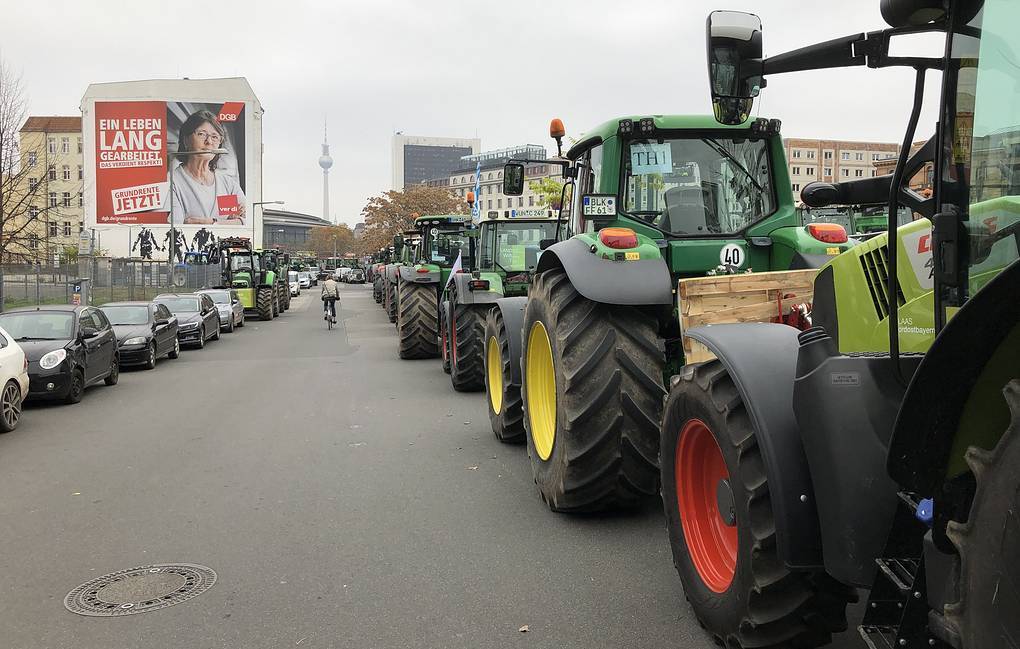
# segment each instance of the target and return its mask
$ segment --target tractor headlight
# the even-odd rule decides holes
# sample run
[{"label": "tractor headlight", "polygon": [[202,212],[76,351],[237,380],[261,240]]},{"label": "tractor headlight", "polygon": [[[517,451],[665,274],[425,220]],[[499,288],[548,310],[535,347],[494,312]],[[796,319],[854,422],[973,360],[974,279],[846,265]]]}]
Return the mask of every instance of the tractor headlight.
[{"label": "tractor headlight", "polygon": [[127,346],[132,345],[143,345],[147,343],[146,337],[134,337],[128,339],[123,342],[123,345]]},{"label": "tractor headlight", "polygon": [[66,349],[60,348],[62,349],[55,350],[44,355],[40,360],[40,367],[45,370],[53,369],[66,359]]}]

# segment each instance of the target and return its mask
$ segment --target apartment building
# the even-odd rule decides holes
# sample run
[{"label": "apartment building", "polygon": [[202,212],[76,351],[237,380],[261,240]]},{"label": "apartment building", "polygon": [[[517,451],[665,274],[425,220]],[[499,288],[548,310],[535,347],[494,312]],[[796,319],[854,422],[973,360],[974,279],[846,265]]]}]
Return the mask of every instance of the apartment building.
[{"label": "apartment building", "polygon": [[861,141],[849,141],[814,139],[789,138],[784,140],[785,150],[792,189],[798,204],[800,192],[808,183],[816,181],[841,182],[880,175],[875,165],[882,160],[894,159],[898,155],[899,145],[894,143],[881,143]]}]

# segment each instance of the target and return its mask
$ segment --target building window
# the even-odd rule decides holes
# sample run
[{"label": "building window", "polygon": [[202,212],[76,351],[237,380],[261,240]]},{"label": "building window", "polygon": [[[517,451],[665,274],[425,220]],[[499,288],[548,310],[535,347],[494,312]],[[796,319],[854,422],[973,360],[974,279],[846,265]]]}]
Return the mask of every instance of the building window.
[{"label": "building window", "polygon": [[69,137],[61,137],[61,152],[65,154],[70,153],[70,148]]},{"label": "building window", "polygon": [[845,168],[841,170],[843,178],[844,177],[849,177],[849,169],[847,169]]},{"label": "building window", "polygon": [[876,161],[880,159],[879,154],[877,153],[873,153],[871,157],[872,161]]},{"label": "building window", "polygon": [[487,201],[487,209],[491,209],[493,208],[492,201],[493,200],[489,199]]},{"label": "building window", "polygon": [[78,207],[83,207],[83,194],[82,192],[78,192]]},{"label": "building window", "polygon": [[806,168],[806,174],[810,176],[814,176],[815,174],[815,168],[813,167],[810,167]]},{"label": "building window", "polygon": [[30,206],[28,212],[30,220],[37,220],[39,213],[39,208],[34,206]]},{"label": "building window", "polygon": [[801,156],[801,151],[797,149],[794,149],[792,155],[793,158],[800,158]]},{"label": "building window", "polygon": [[30,235],[28,243],[28,247],[31,249],[37,249],[38,247],[39,239],[37,235]]},{"label": "building window", "polygon": [[534,195],[529,195],[528,198],[528,203],[529,207],[534,206]]},{"label": "building window", "polygon": [[863,177],[863,170],[861,169],[856,169],[855,172],[855,177]]},{"label": "building window", "polygon": [[827,160],[831,160],[833,157],[833,152],[831,151],[825,151],[823,154],[823,158]]},{"label": "building window", "polygon": [[815,159],[815,154],[817,153],[813,150],[808,150],[806,153],[806,157],[809,159]]},{"label": "building window", "polygon": [[77,168],[78,181],[83,180],[83,168],[80,164]]},{"label": "building window", "polygon": [[57,192],[48,192],[48,203],[49,207],[53,208],[57,208]]},{"label": "building window", "polygon": [[78,137],[80,138],[77,138],[77,151],[78,155],[83,153],[83,149],[82,138]]},{"label": "building window", "polygon": [[877,170],[873,169],[871,171],[871,175],[872,177],[876,177],[877,175]]},{"label": "building window", "polygon": [[55,222],[50,222],[48,225],[48,234],[50,238],[58,237],[58,224]]},{"label": "building window", "polygon": [[62,179],[66,181],[72,180],[71,179],[70,165],[62,165]]},{"label": "building window", "polygon": [[497,209],[502,209],[502,199],[497,199]]},{"label": "building window", "polygon": [[850,158],[850,153],[848,152],[841,152],[841,160],[849,160]]},{"label": "building window", "polygon": [[800,185],[796,183],[792,184],[792,189],[795,193],[796,192],[800,190]]},{"label": "building window", "polygon": [[72,230],[70,221],[65,221],[63,227],[63,232],[64,236],[71,236]]},{"label": "building window", "polygon": [[29,151],[28,154],[28,167],[34,167],[37,163],[37,155],[35,151]]},{"label": "building window", "polygon": [[56,146],[56,139],[51,137],[47,141],[48,150],[49,154],[56,154],[57,150]]},{"label": "building window", "polygon": [[55,165],[48,165],[48,177],[50,181],[56,181],[57,179],[56,170]]},{"label": "building window", "polygon": [[800,175],[801,171],[801,168],[797,166],[793,166],[792,171],[793,175]]},{"label": "building window", "polygon": [[70,192],[62,192],[62,203],[63,207],[71,207],[71,196]]},{"label": "building window", "polygon": [[858,161],[862,161],[864,158],[864,154],[859,152],[855,154],[855,159]]},{"label": "building window", "polygon": [[33,192],[36,188],[38,184],[38,179],[33,177],[28,178],[29,184],[29,190]]},{"label": "building window", "polygon": [[824,174],[822,175],[828,176],[832,176],[832,168],[824,168]]}]

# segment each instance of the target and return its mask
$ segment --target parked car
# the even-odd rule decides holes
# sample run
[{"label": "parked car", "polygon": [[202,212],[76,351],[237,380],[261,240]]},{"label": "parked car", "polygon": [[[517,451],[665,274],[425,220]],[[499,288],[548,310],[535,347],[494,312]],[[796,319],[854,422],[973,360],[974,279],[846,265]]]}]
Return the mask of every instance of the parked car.
[{"label": "parked car", "polygon": [[146,370],[155,368],[157,359],[165,356],[171,359],[178,359],[180,348],[178,337],[178,321],[164,304],[137,301],[127,302],[107,303],[99,308],[112,325],[118,341],[119,359],[121,367],[134,366],[143,366]]},{"label": "parked car", "polygon": [[300,295],[300,288],[299,273],[296,271],[288,271],[288,280],[290,291],[292,297]]},{"label": "parked car", "polygon": [[317,266],[309,266],[307,269],[312,287],[318,284],[318,277],[321,269]]},{"label": "parked car", "polygon": [[205,289],[195,293],[199,295],[208,295],[212,300],[218,313],[221,329],[225,329],[229,333],[233,333],[236,327],[243,327],[245,323],[244,308],[235,289]]},{"label": "parked car", "polygon": [[348,274],[346,278],[347,283],[354,284],[365,284],[365,271],[360,268],[353,268]]},{"label": "parked car", "polygon": [[312,277],[308,271],[298,271],[299,287],[302,288],[310,288],[313,282]]},{"label": "parked car", "polygon": [[15,429],[20,421],[23,401],[28,395],[30,383],[27,356],[19,344],[13,340],[9,333],[0,328],[0,383],[3,387],[0,393],[0,431],[9,432]]},{"label": "parked car", "polygon": [[348,281],[348,278],[352,269],[349,267],[341,267],[336,270],[339,272],[339,281],[346,282]]},{"label": "parked car", "polygon": [[219,340],[220,326],[219,315],[212,300],[208,295],[192,294],[160,294],[153,301],[167,307],[178,320],[178,337],[181,345],[193,345],[203,349],[207,340]]},{"label": "parked car", "polygon": [[67,403],[76,403],[80,401],[86,388],[101,381],[111,386],[119,381],[119,355],[116,335],[106,316],[98,308],[86,306],[61,305],[16,309],[0,314],[0,325],[23,350],[28,360],[29,387],[28,400],[63,400]]}]

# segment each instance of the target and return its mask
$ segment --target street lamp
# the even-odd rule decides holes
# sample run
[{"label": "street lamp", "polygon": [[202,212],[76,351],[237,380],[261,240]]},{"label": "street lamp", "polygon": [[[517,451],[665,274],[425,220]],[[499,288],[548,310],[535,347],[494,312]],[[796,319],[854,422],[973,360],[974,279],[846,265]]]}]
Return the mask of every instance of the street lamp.
[{"label": "street lamp", "polygon": [[252,205],[253,209],[252,218],[252,246],[254,249],[256,238],[255,239],[256,232],[255,207],[264,205],[269,204],[273,204],[282,205],[286,202],[282,201],[260,201],[258,202],[253,202]]}]

